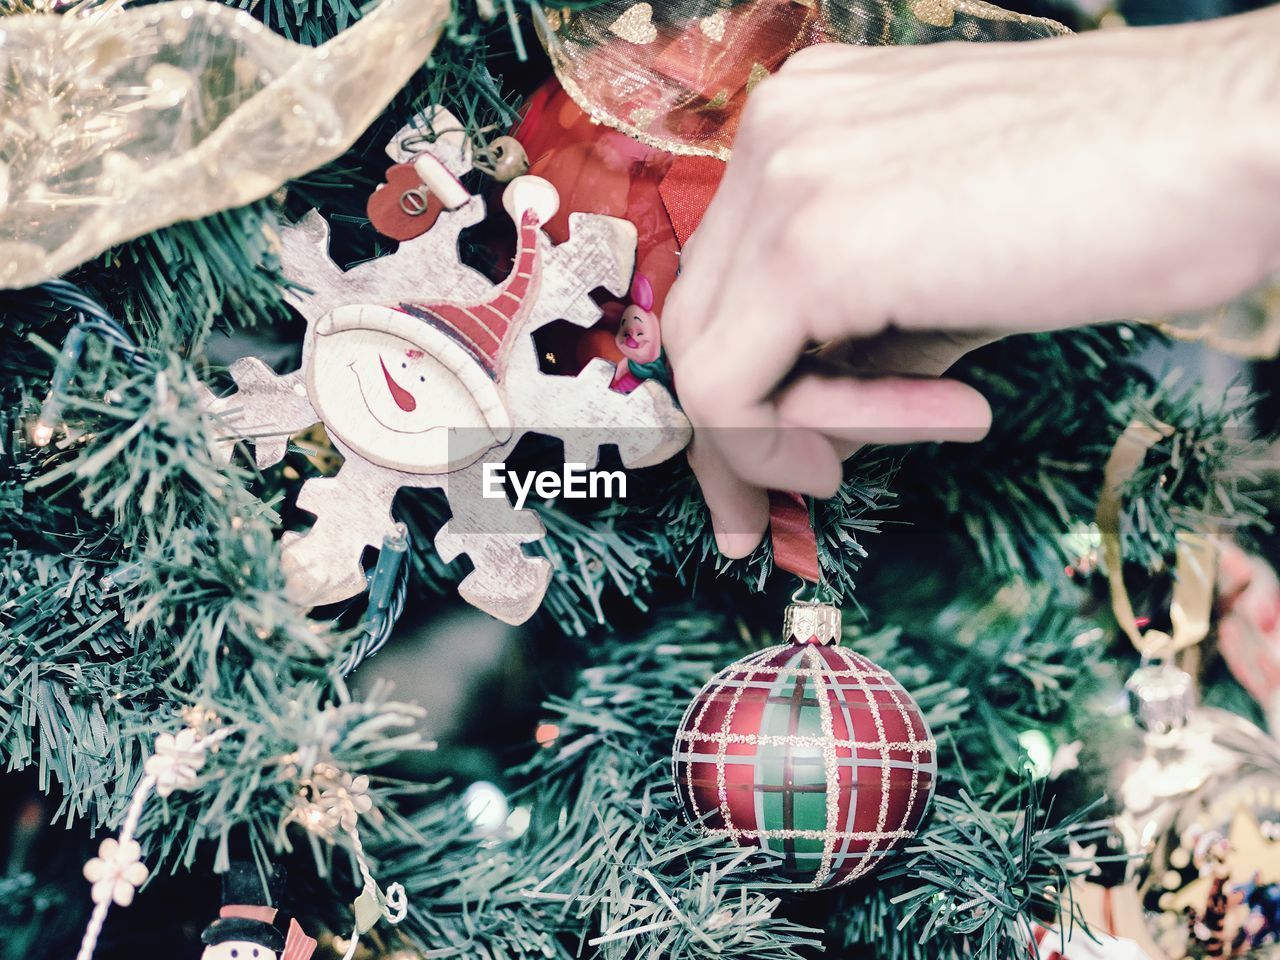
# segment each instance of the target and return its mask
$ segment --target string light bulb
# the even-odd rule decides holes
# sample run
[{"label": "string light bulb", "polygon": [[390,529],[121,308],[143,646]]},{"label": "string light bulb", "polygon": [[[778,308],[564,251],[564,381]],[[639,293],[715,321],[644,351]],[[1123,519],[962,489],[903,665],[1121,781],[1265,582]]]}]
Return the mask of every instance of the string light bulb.
[{"label": "string light bulb", "polygon": [[81,312],[79,321],[72,326],[64,340],[52,374],[49,391],[42,403],[38,417],[28,431],[31,443],[38,448],[47,447],[52,441],[57,428],[63,421],[63,411],[69,386],[82,357],[89,334],[96,333],[113,348],[120,350],[134,363],[140,363],[141,359],[136,346],[125,331],[98,306],[92,305],[93,319]]},{"label": "string light bulb", "polygon": [[41,448],[47,447],[51,443],[54,433],[54,426],[45,420],[43,409],[40,417],[33,423],[29,432],[31,443],[35,446]]},{"label": "string light bulb", "polygon": [[488,836],[499,835],[504,829],[511,810],[507,797],[496,785],[487,781],[478,781],[471,784],[464,793],[463,798],[464,812],[467,819],[479,833]]}]

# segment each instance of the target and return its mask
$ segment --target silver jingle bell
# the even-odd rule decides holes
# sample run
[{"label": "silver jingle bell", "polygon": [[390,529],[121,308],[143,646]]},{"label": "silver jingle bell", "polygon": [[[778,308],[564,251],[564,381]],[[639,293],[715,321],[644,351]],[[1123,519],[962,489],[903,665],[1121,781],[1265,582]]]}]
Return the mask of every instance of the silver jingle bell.
[{"label": "silver jingle bell", "polygon": [[500,182],[509,182],[526,173],[530,165],[524,147],[512,136],[502,136],[494,139],[488,145],[487,151],[488,155],[487,159],[494,179]]}]

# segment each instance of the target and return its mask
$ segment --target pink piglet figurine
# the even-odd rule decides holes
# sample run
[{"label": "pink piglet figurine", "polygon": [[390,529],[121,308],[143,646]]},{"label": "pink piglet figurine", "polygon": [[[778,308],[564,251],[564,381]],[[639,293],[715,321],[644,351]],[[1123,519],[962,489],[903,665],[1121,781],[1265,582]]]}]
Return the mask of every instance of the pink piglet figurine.
[{"label": "pink piglet figurine", "polygon": [[670,387],[671,378],[662,349],[659,317],[652,311],[654,297],[651,283],[643,274],[637,273],[632,284],[630,294],[631,304],[624,309],[615,342],[624,357],[618,363],[611,387],[618,392],[629,393],[636,389],[644,380],[655,379]]}]

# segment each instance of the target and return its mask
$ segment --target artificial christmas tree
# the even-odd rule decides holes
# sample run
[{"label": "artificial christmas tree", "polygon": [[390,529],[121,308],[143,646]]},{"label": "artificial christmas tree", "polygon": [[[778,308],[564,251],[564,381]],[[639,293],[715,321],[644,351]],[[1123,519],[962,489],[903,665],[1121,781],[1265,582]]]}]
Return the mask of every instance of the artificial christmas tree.
[{"label": "artificial christmas tree", "polygon": [[[977,3],[582,3],[571,9],[326,1],[294,7],[191,2],[129,8],[87,2],[59,12],[5,9],[0,172],[0,546],[0,955],[199,956],[221,875],[235,878],[231,920],[261,927],[239,943],[276,952],[275,895],[301,923],[285,957],[807,958],[819,955],[1000,960],[1027,950],[1037,924],[1089,923],[1067,894],[1082,876],[1126,885],[1100,804],[1106,781],[1077,757],[1099,723],[1132,731],[1116,703],[1139,658],[1121,642],[1100,578],[1122,566],[1134,585],[1134,611],[1164,629],[1171,570],[1184,534],[1266,525],[1240,466],[1258,451],[1241,435],[1245,398],[1149,373],[1162,333],[1127,324],[1005,340],[966,358],[954,372],[991,398],[997,425],[985,444],[861,449],[834,498],[807,504],[823,589],[845,608],[838,646],[765,654],[793,578],[778,573],[769,543],[741,561],[720,557],[703,499],[678,450],[688,437],[650,343],[608,320],[660,322],[680,244],[711,194],[680,158],[720,164],[751,90],[806,43],[1026,39],[1064,33],[1057,24]],[[775,708],[746,675],[762,662],[800,708],[768,722],[850,723],[815,735],[838,762],[820,782],[797,780],[794,749],[752,785],[752,800],[797,810],[822,791],[822,823],[778,852],[747,837],[690,749],[722,733],[772,749],[764,715],[748,730],[706,727],[725,695]],[[513,471],[558,469],[585,447],[629,481],[626,498],[529,496],[518,531],[491,528],[429,482],[399,417],[451,405],[464,410]],[[1093,523],[1109,451],[1134,420],[1161,426],[1117,498],[1109,561]],[[355,392],[330,392],[314,369],[359,376],[363,357],[387,422],[361,426]],[[1207,700],[1260,716],[1207,645],[1195,673]],[[507,403],[505,372],[516,350],[535,406]],[[360,354],[322,358],[317,338],[357,338]],[[778,876],[799,866],[824,888],[797,896]],[[562,336],[600,321],[614,352]],[[502,632],[455,600],[458,593],[523,629]],[[429,467],[474,463],[456,435]],[[807,712],[800,670],[829,695]],[[525,163],[560,189],[554,214]],[[337,513],[344,518],[341,551],[298,549],[329,542]],[[497,317],[522,327],[518,346],[487,325]],[[288,862],[287,890],[264,883],[274,862]],[[368,340],[402,335],[396,360]],[[857,754],[858,780],[841,781],[839,761]],[[511,221],[491,201],[511,189]]]}]

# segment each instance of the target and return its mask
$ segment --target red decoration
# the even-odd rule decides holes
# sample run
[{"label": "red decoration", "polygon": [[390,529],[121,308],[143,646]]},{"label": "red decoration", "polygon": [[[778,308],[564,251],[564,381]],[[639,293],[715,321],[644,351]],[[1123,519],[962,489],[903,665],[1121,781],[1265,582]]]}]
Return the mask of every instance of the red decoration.
[{"label": "red decoration", "polygon": [[393,165],[387,172],[385,184],[378,187],[367,202],[367,216],[376,230],[385,236],[403,242],[425,234],[435,222],[443,208],[441,201],[425,187],[421,178],[411,162]]},{"label": "red decoration", "polygon": [[1273,567],[1259,556],[1248,554],[1233,543],[1227,543],[1220,552],[1218,581],[1219,611],[1218,633],[1219,649],[1232,674],[1265,711],[1275,710],[1280,697],[1280,578]]},{"label": "red decoration", "polygon": [[613,129],[593,122],[552,78],[532,95],[524,108],[522,119],[513,134],[525,149],[530,165],[529,173],[547,179],[557,188],[561,199],[560,210],[544,228],[557,244],[568,238],[568,214],[575,212],[589,212],[619,217],[633,223],[638,230],[637,271],[648,277],[653,289],[654,309],[659,313],[677,273],[680,246],[659,189],[675,157],[668,153],[642,144]]},{"label": "red decoration", "polygon": [[675,740],[674,781],[689,819],[711,833],[781,854],[781,870],[792,879],[814,888],[845,884],[866,875],[915,834],[929,804],[936,774],[936,744],[915,701],[893,676],[859,654],[814,640],[832,640],[819,622],[816,635],[807,626],[793,631],[791,642],[748,655],[718,673],[694,699],[683,717]]},{"label": "red decoration", "polygon": [[564,84],[592,116],[643,141],[679,154],[691,150],[707,156],[726,156],[754,87],[798,50],[822,42],[862,43],[870,39],[866,18],[806,0],[752,0],[746,3],[704,5],[701,10],[664,10],[655,20],[649,7],[620,0],[589,11],[570,11],[556,24],[557,40],[550,44],[553,63]]},{"label": "red decoration", "polygon": [[[795,50],[828,40],[819,5],[788,0],[754,0],[745,16],[729,7],[721,14],[719,35],[709,34],[703,22],[695,20],[659,53],[652,66],[657,73],[675,81],[704,100],[700,110],[676,111],[680,115],[677,125],[692,131],[713,125],[718,133],[731,142],[754,84],[765,74],[775,73]],[[703,115],[695,119],[686,114]]]},{"label": "red decoration", "polygon": [[[529,173],[549,180],[559,191],[562,206],[545,228],[557,244],[568,238],[568,214],[578,212],[605,214],[625,219],[636,225],[638,236],[636,269],[651,283],[651,310],[660,317],[665,298],[678,273],[680,249],[698,226],[723,176],[725,162],[711,157],[676,155],[641,143],[610,127],[594,122],[552,77],[527,102],[514,135],[523,147],[530,163]],[[770,497],[771,537],[777,566],[813,583],[820,579],[816,540],[804,501],[792,493]],[[573,356],[579,369],[595,355],[617,363],[623,358],[613,339],[619,324],[606,309],[606,320],[580,337]],[[677,44],[663,57],[664,68],[682,76],[694,66],[680,67],[687,55],[699,70],[737,70],[742,57],[704,61],[702,41],[691,33],[686,44]]]},{"label": "red decoration", "polygon": [[[1080,924],[1071,925],[1065,931],[1036,924],[1031,932],[1034,943],[1029,944],[1025,960],[1153,960],[1138,944],[1131,940],[1118,938],[1108,932],[1099,929],[1099,918],[1090,916],[1090,929],[1086,933]],[[1102,892],[1102,896],[1109,898],[1111,893],[1109,889]]]},{"label": "red decoration", "polygon": [[604,326],[596,326],[584,332],[577,342],[575,356],[579,372],[591,359],[599,357],[616,364],[624,358],[616,343],[616,335]]},{"label": "red decoration", "polygon": [[675,159],[659,186],[659,192],[680,246],[684,245],[696,230],[719,185],[725,170],[725,163],[715,158],[694,156],[680,156]]},{"label": "red decoration", "polygon": [[820,578],[820,567],[817,552],[816,537],[810,523],[810,514],[808,504],[802,496],[793,492],[769,491],[770,533],[775,565],[815,584]]}]

